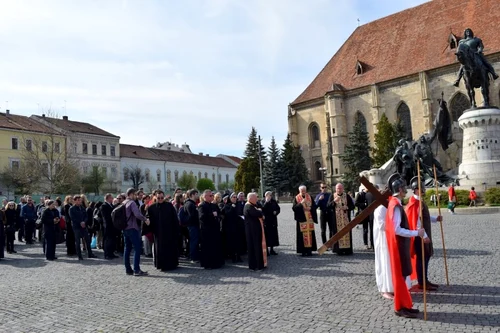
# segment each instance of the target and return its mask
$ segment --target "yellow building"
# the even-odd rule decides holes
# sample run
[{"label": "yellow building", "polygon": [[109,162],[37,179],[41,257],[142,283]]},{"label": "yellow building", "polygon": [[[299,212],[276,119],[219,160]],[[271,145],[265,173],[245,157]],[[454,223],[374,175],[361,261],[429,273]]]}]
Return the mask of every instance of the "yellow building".
[{"label": "yellow building", "polygon": [[[32,160],[37,162],[37,167],[41,169],[43,174],[51,174],[51,169],[56,168],[61,162],[66,160],[66,140],[64,136],[49,127],[42,124],[38,121],[29,117],[18,115],[14,115],[7,110],[5,113],[0,113],[0,172],[8,172],[9,169],[16,170],[23,168],[23,161]],[[4,195],[13,190],[6,188],[6,184],[0,184],[0,195]]]}]

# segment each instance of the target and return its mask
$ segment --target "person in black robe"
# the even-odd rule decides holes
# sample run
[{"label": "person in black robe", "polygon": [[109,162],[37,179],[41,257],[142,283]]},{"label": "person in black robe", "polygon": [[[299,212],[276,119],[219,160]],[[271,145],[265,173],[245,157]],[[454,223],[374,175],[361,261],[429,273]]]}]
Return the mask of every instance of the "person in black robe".
[{"label": "person in black robe", "polygon": [[257,193],[248,193],[247,202],[244,208],[244,213],[246,230],[247,244],[249,268],[254,271],[263,269],[267,267],[267,255],[265,255],[267,248],[264,242],[264,248],[263,245],[263,226],[260,220],[263,219],[263,214],[260,208],[257,208]]},{"label": "person in black robe", "polygon": [[217,205],[212,203],[213,199],[213,193],[209,190],[204,190],[203,195],[204,200],[197,208],[199,214],[200,226],[200,234],[201,256],[200,265],[206,269],[213,269],[222,267],[224,264],[224,257],[222,245],[222,240],[220,220],[220,213]]},{"label": "person in black robe", "polygon": [[66,241],[67,255],[70,256],[76,256],[75,237],[73,230],[71,218],[69,212],[70,207],[71,209],[72,203],[72,197],[69,195],[65,197],[63,212],[63,214],[66,222]]},{"label": "person in black robe", "polygon": [[247,252],[247,248],[245,230],[245,223],[243,218],[244,216],[244,209],[246,201],[245,200],[245,195],[242,191],[237,194],[237,199],[236,206],[238,214],[241,217],[239,225],[239,234],[238,238],[242,243],[239,254],[244,256]]},{"label": "person in black robe", "polygon": [[47,208],[43,212],[41,217],[43,228],[45,240],[45,251],[46,259],[50,261],[57,259],[55,256],[56,246],[56,234],[59,230],[59,226],[58,224],[60,220],[59,212],[55,207],[55,201],[51,200],[47,202]]},{"label": "person in black robe", "polygon": [[264,201],[262,203],[263,206],[262,211],[264,215],[264,220],[265,234],[267,247],[271,248],[267,251],[272,255],[276,255],[278,254],[274,251],[274,247],[279,246],[278,223],[277,217],[280,213],[280,207],[277,202],[272,195],[271,191],[266,192]]},{"label": "person in black robe", "polygon": [[5,216],[4,212],[5,208],[3,206],[0,212],[0,259],[3,259],[4,257],[5,237],[4,226]]},{"label": "person in black robe", "polygon": [[243,221],[238,214],[238,210],[236,205],[237,197],[236,193],[232,193],[229,200],[226,203],[224,207],[224,213],[223,228],[224,232],[227,255],[231,258],[233,263],[243,262],[240,255],[244,250],[243,245],[239,238],[241,234],[240,226],[242,221]]},{"label": "person in black robe", "polygon": [[11,254],[14,253],[18,253],[14,249],[15,234],[15,230],[17,222],[17,215],[16,204],[12,201],[10,201],[7,206],[5,210],[5,223],[4,221],[5,226],[6,242],[7,253]]},{"label": "person in black robe", "polygon": [[179,262],[178,259],[179,255],[178,240],[180,232],[179,223],[176,210],[170,202],[165,201],[165,195],[163,191],[159,190],[157,192],[157,202],[151,205],[147,209],[147,215],[150,220],[150,227],[154,235],[154,263],[156,268],[162,271],[172,270],[178,267]]},{"label": "person in black robe", "polygon": [[311,197],[307,192],[307,187],[303,185],[299,187],[299,193],[294,199],[292,209],[294,212],[294,218],[296,221],[296,252],[302,254],[302,256],[311,256],[313,251],[317,251],[317,245],[315,231],[313,230],[310,231],[311,243],[311,247],[304,247],[304,237],[303,233],[300,228],[300,223],[308,221],[306,217],[306,212],[310,212],[313,224],[317,224],[317,213],[316,211],[317,207],[314,201]]}]

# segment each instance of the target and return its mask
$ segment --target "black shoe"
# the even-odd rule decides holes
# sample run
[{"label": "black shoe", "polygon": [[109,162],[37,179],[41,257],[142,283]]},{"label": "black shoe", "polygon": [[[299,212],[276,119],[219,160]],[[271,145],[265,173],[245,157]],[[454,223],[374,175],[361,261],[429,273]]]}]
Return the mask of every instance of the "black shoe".
[{"label": "black shoe", "polygon": [[93,254],[91,254],[87,257],[90,258],[97,258],[97,256]]},{"label": "black shoe", "polygon": [[417,314],[413,313],[411,313],[405,310],[406,309],[402,309],[399,311],[395,311],[396,316],[407,318],[417,318]]},{"label": "black shoe", "polygon": [[243,263],[243,261],[241,257],[239,255],[237,258],[237,262],[239,263]]},{"label": "black shoe", "polygon": [[79,258],[78,256],[78,260],[82,261],[83,259],[84,258],[80,256]]},{"label": "black shoe", "polygon": [[148,273],[143,271],[138,271],[140,272],[134,272],[134,276],[146,276],[150,275]]},{"label": "black shoe", "polygon": [[306,253],[302,253],[302,257],[305,257],[306,255]]},{"label": "black shoe", "polygon": [[429,287],[433,287],[437,289],[439,286],[439,285],[432,283],[428,281],[426,281],[426,285],[431,286]]},{"label": "black shoe", "polygon": [[115,257],[105,256],[104,259],[109,260],[113,260],[114,258]]},{"label": "black shoe", "polygon": [[493,75],[493,79],[495,80],[499,78],[499,77],[495,72]]},{"label": "black shoe", "polygon": [[401,308],[404,310],[410,313],[416,314],[420,312],[418,309],[416,309],[410,308],[412,309],[406,308]]},{"label": "black shoe", "polygon": [[11,253],[15,253],[14,254],[18,252],[14,250],[12,250]]},{"label": "black shoe", "polygon": [[274,255],[278,255],[278,253],[273,250],[269,252],[271,253],[269,254]]},{"label": "black shoe", "polygon": [[57,257],[52,258],[55,260],[56,260],[59,258]]},{"label": "black shoe", "polygon": [[153,258],[153,255],[151,254],[147,254],[149,255],[145,255],[145,257],[149,258]]},{"label": "black shoe", "polygon": [[134,275],[134,272],[132,271],[126,271],[126,274],[129,275]]}]

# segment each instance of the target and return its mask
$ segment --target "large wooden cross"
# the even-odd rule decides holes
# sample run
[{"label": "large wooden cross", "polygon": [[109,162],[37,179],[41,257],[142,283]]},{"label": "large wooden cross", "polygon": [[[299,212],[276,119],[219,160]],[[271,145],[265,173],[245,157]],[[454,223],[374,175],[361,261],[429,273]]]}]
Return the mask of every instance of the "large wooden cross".
[{"label": "large wooden cross", "polygon": [[386,207],[388,206],[388,199],[391,195],[390,191],[379,192],[373,184],[368,181],[363,175],[360,179],[360,182],[366,187],[367,191],[374,195],[375,200],[349,223],[345,227],[339,231],[330,239],[317,250],[320,255],[327,251],[328,248],[330,248],[343,237],[348,233],[357,225],[366,219],[378,206],[382,205]]}]

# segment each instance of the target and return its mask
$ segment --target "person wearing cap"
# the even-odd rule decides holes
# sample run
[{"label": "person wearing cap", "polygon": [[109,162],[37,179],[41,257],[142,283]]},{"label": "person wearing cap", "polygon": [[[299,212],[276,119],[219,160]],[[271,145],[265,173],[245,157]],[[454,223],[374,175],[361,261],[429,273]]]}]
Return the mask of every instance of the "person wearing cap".
[{"label": "person wearing cap", "polygon": [[405,180],[398,174],[393,174],[388,181],[388,186],[393,195],[390,197],[386,217],[386,230],[387,242],[390,258],[392,279],[394,290],[394,309],[397,316],[408,318],[416,318],[419,310],[413,308],[413,304],[411,296],[405,281],[407,276],[411,275],[412,269],[410,253],[411,239],[418,236],[423,237],[425,233],[425,229],[414,230],[410,230],[409,222],[401,202],[406,196],[407,191]]},{"label": "person wearing cap", "polygon": [[[425,189],[425,185],[422,181],[419,190],[418,177],[411,178],[411,187],[414,193],[410,198],[405,210],[410,226],[414,229],[425,228],[424,241],[425,275],[426,289],[432,291],[437,289],[438,285],[431,283],[428,279],[428,266],[430,258],[433,254],[433,250],[431,222],[443,221],[441,216],[430,216],[429,210],[427,204],[423,201],[420,200],[421,192],[424,193]],[[415,238],[414,241],[412,257],[417,257],[414,266],[417,275],[418,283],[415,287],[416,290],[423,290],[423,285],[424,279],[422,259],[422,243],[419,238]],[[422,206],[422,218],[420,218],[420,203]]]},{"label": "person wearing cap", "polygon": [[47,260],[50,261],[57,259],[55,255],[56,247],[56,228],[59,228],[60,216],[59,211],[56,209],[54,200],[46,200],[46,208],[43,212],[41,217],[43,228],[43,232],[45,240],[45,255]]}]

